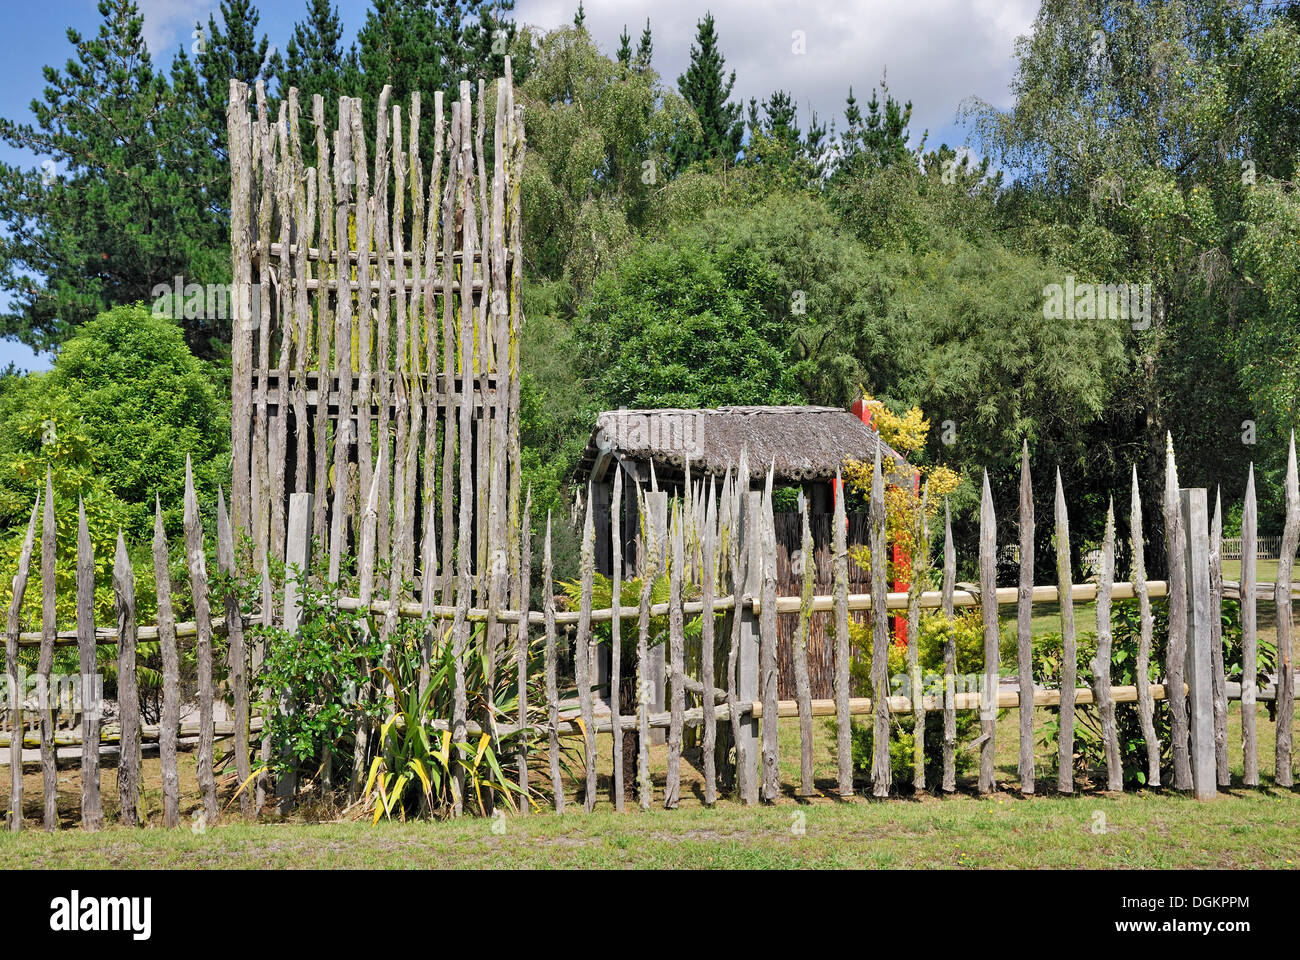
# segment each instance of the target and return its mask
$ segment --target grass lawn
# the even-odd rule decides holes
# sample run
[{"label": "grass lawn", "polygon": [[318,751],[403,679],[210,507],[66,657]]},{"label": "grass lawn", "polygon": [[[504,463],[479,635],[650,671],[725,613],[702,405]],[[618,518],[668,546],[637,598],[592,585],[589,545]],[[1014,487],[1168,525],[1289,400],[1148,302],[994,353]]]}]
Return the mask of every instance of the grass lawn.
[{"label": "grass lawn", "polygon": [[[815,773],[820,795],[802,802],[792,796],[798,777],[798,727],[795,721],[781,724],[781,775],[788,795],[773,805],[748,808],[726,799],[710,810],[701,804],[702,778],[694,762],[684,763],[681,809],[614,813],[608,798],[608,738],[601,738],[601,794],[594,815],[571,805],[569,813],[431,823],[302,822],[226,823],[197,834],[186,828],[169,832],[159,828],[158,760],[146,759],[148,828],[88,834],[75,829],[79,775],[75,769],[60,771],[60,811],[68,827],[51,836],[36,830],[40,806],[39,770],[26,774],[28,829],[16,836],[0,832],[0,868],[247,868],[650,867],[654,868],[919,867],[1285,868],[1300,863],[1300,791],[1275,788],[1271,777],[1274,728],[1261,709],[1258,729],[1265,786],[1255,791],[1236,784],[1211,804],[1160,790],[1107,795],[1083,778],[1077,796],[1055,795],[1047,762],[1055,745],[1039,747],[1039,795],[1025,800],[1016,789],[1016,714],[1008,710],[998,722],[998,775],[1006,790],[986,799],[975,796],[969,778],[956,796],[834,799],[834,739],[825,722],[815,723]],[[198,807],[192,754],[184,754],[182,808],[187,814]],[[1229,736],[1236,780],[1240,777],[1240,718],[1233,703]],[[107,768],[102,781],[106,812],[111,823],[116,809],[116,771]],[[663,785],[665,747],[653,751],[657,788]]]}]

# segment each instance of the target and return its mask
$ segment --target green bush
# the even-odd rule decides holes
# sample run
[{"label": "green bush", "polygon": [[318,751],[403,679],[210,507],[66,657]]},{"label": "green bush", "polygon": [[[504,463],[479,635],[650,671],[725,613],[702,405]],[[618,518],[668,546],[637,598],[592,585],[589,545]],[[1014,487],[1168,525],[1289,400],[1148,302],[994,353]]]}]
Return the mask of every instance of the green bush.
[{"label": "green bush", "polygon": [[[956,644],[956,673],[959,677],[979,674],[983,668],[983,628],[980,610],[972,609],[959,614],[950,622],[943,614],[935,613],[921,616],[918,657],[927,694],[941,694],[943,690],[944,647],[950,637]],[[910,784],[912,780],[916,722],[911,714],[892,714],[890,724],[890,756],[891,776],[895,784]],[[850,641],[853,654],[851,673],[856,690],[871,690],[872,624],[850,622]],[[943,720],[941,712],[928,712],[925,718],[924,739],[926,783],[935,787],[940,784],[942,775]],[[870,778],[874,744],[874,721],[867,719],[851,721],[851,747],[855,778]],[[956,715],[956,736],[955,769],[960,776],[974,767],[975,755],[961,745],[971,739],[980,724],[975,711],[958,711]],[[905,646],[891,642],[888,651],[889,674],[894,693],[906,693],[907,651]],[[832,720],[828,725],[833,732],[834,724]]]}]

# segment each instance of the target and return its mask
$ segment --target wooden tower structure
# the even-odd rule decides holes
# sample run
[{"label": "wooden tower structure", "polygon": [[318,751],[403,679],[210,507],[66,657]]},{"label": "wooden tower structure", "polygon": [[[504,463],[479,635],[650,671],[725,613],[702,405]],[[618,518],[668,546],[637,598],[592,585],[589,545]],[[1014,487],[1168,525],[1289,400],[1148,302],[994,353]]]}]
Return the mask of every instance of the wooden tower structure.
[{"label": "wooden tower structure", "polygon": [[[235,530],[251,536],[258,564],[284,559],[290,495],[311,495],[311,535],[328,559],[328,579],[338,581],[347,557],[362,550],[364,524],[375,523],[374,554],[359,565],[363,581],[375,560],[398,587],[408,582],[424,604],[518,605],[520,540],[519,350],[522,310],[520,178],[525,152],[523,106],[515,104],[509,59],[505,76],[492,84],[463,82],[448,104],[435,92],[431,118],[417,90],[404,110],[385,87],[368,126],[359,99],[339,98],[337,127],[330,130],[322,97],[314,95],[307,129],[297,89],[290,89],[272,112],[264,88],[231,80],[228,119],[232,184],[233,341],[232,346],[232,519]],[[433,157],[420,156],[421,125],[433,123]]]}]

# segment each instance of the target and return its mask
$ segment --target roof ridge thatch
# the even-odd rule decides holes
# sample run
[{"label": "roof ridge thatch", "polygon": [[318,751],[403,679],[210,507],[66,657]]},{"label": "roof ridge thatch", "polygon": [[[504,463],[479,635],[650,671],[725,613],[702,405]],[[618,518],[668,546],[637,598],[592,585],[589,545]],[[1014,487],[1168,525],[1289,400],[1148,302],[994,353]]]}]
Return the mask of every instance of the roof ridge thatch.
[{"label": "roof ridge thatch", "polygon": [[611,459],[652,462],[662,474],[663,468],[681,469],[689,459],[692,470],[721,474],[738,463],[741,448],[748,448],[752,479],[762,478],[771,464],[776,464],[776,478],[787,483],[832,479],[847,458],[871,462],[878,446],[884,462],[892,465],[887,474],[900,480],[911,477],[914,472],[904,457],[883,441],[876,431],[842,408],[825,406],[740,405],[711,408],[622,409],[600,412],[578,468],[578,475],[604,474]]}]

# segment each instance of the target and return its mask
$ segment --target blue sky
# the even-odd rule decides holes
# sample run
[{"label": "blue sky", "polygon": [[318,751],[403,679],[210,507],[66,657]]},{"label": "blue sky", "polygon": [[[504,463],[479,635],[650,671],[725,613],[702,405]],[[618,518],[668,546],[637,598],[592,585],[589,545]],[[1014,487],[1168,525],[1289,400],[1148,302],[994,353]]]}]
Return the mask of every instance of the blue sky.
[{"label": "blue sky", "polygon": [[[967,143],[969,135],[955,120],[960,102],[974,95],[1000,106],[1007,104],[1014,39],[1030,29],[1038,0],[828,0],[795,2],[767,0],[584,0],[587,27],[602,49],[613,55],[624,23],[635,40],[648,16],[654,36],[655,68],[671,83],[686,67],[697,20],[711,9],[729,67],[737,72],[734,95],[745,101],[783,88],[794,95],[803,122],[812,108],[822,120],[841,119],[849,85],[863,102],[886,69],[892,92],[914,103],[913,135],[929,130],[929,145]],[[0,84],[0,115],[19,120],[30,119],[29,103],[43,94],[42,66],[63,66],[72,51],[65,34],[69,26],[91,35],[100,21],[95,0],[45,0],[35,3],[6,3],[6,29],[0,32],[0,53],[4,82]],[[192,44],[194,26],[218,8],[217,0],[136,0],[145,16],[145,35],[156,62],[167,64],[181,43]],[[283,45],[306,8],[305,0],[265,0],[259,4],[262,28],[273,44]],[[550,29],[571,21],[578,0],[517,0],[515,19]],[[21,343],[0,340],[0,366],[13,362],[26,369],[48,368],[50,358],[37,356]],[[349,40],[363,21],[370,0],[335,0]],[[0,143],[0,160],[38,165],[39,158],[25,157]]]}]

